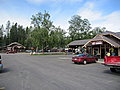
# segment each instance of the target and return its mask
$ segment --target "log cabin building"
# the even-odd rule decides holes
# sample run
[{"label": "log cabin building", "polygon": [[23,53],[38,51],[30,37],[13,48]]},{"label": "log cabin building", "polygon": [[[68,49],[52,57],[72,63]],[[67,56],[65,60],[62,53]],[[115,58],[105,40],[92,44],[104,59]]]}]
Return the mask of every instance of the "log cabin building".
[{"label": "log cabin building", "polygon": [[[95,36],[94,38],[87,41],[82,47],[83,48],[85,48],[87,53],[89,53],[95,56],[98,56],[100,58],[105,58],[103,57],[107,54],[106,53],[110,52],[112,54],[110,55],[116,56],[120,56],[120,33],[119,32],[117,33],[107,31],[105,32]],[[71,44],[68,44],[69,47],[71,47]],[[76,46],[75,44],[74,47]]]},{"label": "log cabin building", "polygon": [[25,51],[25,49],[26,47],[21,44],[17,42],[14,42],[8,45],[7,46],[7,51],[14,51],[21,52]]},{"label": "log cabin building", "polygon": [[75,54],[75,50],[78,49],[76,50],[80,52],[78,53],[82,53],[83,51],[83,46],[90,40],[92,39],[87,39],[85,40],[76,40],[69,43],[68,46]]}]

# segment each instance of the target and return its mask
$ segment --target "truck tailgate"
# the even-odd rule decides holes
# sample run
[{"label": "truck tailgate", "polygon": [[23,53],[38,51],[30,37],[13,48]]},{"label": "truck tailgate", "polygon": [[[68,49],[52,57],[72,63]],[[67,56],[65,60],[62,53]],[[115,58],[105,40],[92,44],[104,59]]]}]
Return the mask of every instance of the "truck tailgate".
[{"label": "truck tailgate", "polygon": [[120,67],[120,56],[105,56],[104,61],[104,63],[102,64],[109,66],[116,66]]}]

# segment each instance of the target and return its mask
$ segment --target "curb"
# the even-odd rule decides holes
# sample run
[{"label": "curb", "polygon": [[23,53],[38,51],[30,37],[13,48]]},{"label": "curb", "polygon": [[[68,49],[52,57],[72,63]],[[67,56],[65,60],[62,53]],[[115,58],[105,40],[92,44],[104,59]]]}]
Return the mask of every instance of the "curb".
[{"label": "curb", "polygon": [[96,61],[96,62],[101,64],[105,62],[102,61]]}]

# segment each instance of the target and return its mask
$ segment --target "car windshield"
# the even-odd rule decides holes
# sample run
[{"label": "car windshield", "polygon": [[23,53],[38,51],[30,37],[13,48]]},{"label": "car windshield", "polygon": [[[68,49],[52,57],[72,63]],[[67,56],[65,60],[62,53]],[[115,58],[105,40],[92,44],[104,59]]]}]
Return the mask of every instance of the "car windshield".
[{"label": "car windshield", "polygon": [[87,57],[94,57],[92,55],[88,54]]},{"label": "car windshield", "polygon": [[86,55],[82,54],[78,54],[80,55],[75,55],[79,57],[84,57]]}]

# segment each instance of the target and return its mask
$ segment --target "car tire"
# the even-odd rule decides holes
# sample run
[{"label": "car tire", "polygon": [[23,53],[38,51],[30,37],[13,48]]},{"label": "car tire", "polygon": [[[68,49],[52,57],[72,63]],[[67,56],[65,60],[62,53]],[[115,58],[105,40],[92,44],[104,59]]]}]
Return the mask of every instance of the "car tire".
[{"label": "car tire", "polygon": [[114,68],[110,68],[111,72],[116,72],[116,69]]},{"label": "car tire", "polygon": [[84,59],[83,64],[86,65],[87,63],[86,59],[85,61]]},{"label": "car tire", "polygon": [[78,64],[78,62],[74,62],[74,64]]}]

